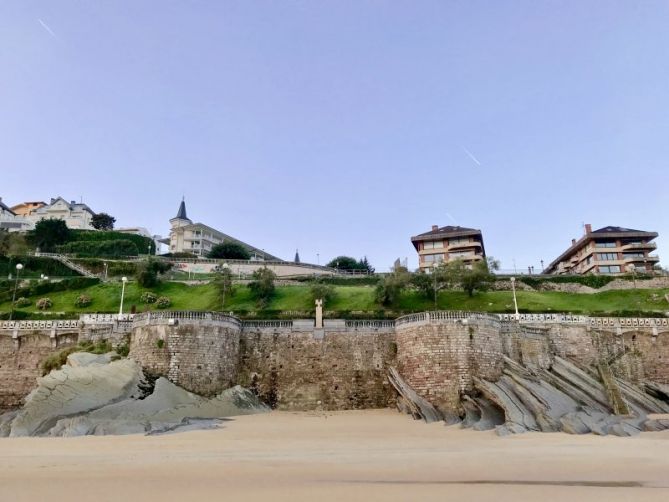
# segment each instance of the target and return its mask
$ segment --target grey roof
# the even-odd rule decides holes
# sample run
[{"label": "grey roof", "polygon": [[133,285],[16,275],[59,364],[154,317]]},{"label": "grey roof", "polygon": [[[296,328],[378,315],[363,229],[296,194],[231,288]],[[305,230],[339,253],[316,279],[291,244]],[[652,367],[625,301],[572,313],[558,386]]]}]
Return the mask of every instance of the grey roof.
[{"label": "grey roof", "polygon": [[639,234],[651,234],[654,232],[649,232],[638,230],[630,229],[622,227],[612,226],[607,226],[591,232],[591,234],[613,234],[611,233],[620,234],[626,234],[630,233]]},{"label": "grey roof", "polygon": [[177,214],[175,218],[177,219],[181,219],[188,220],[187,214],[186,211],[185,201],[186,200],[182,199]]},{"label": "grey roof", "polygon": [[16,214],[7,206],[2,202],[2,199],[0,199],[0,209],[6,211],[15,216]]}]

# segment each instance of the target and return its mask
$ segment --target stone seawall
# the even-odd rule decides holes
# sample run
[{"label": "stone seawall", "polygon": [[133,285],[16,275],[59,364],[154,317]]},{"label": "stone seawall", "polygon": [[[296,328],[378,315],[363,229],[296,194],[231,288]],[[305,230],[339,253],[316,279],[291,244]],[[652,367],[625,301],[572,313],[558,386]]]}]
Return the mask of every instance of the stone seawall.
[{"label": "stone seawall", "polygon": [[265,402],[280,409],[300,410],[317,409],[353,409],[386,407],[394,401],[394,395],[386,377],[388,368],[394,363],[397,348],[393,329],[368,330],[323,330],[293,331],[288,329],[248,328],[243,331],[241,339],[239,383],[257,392]]},{"label": "stone seawall", "polygon": [[78,339],[78,333],[56,333],[52,330],[46,331],[33,330],[20,333],[0,333],[0,411],[16,407],[22,404],[23,398],[36,387],[36,379],[42,375],[41,366],[45,359],[57,350],[76,344]]},{"label": "stone seawall", "polygon": [[393,321],[326,321],[324,329],[315,329],[313,320],[241,322],[235,318],[216,313],[164,313],[111,323],[107,319],[59,325],[49,329],[37,329],[35,324],[0,326],[0,408],[17,406],[34,387],[43,361],[56,351],[85,339],[109,338],[115,344],[125,337],[130,339],[130,356],[138,361],[149,374],[166,377],[184,388],[203,395],[210,395],[238,383],[254,390],[263,400],[280,409],[347,409],[385,407],[394,403],[395,395],[387,379],[388,368],[395,366],[406,381],[421,395],[444,411],[455,413],[462,394],[474,391],[475,377],[495,382],[501,375],[505,356],[528,367],[549,368],[557,355],[587,367],[605,360],[615,375],[635,383],[648,380],[669,385],[669,321],[648,319],[593,319],[575,316],[524,316],[520,323],[503,316],[442,312],[417,314]]},{"label": "stone seawall", "polygon": [[471,391],[473,387],[473,375],[495,381],[501,374],[503,346],[499,323],[483,320],[429,320],[423,323],[402,325],[397,327],[397,345],[398,349],[397,364],[399,372],[416,391],[444,412],[455,413],[459,403],[461,393]]},{"label": "stone seawall", "polygon": [[130,340],[130,357],[140,363],[146,372],[154,376],[164,376],[174,383],[192,392],[207,396],[213,395],[236,384],[237,380],[239,359],[240,323],[235,320],[193,320],[172,324],[166,319],[157,319],[139,325],[133,329]]}]

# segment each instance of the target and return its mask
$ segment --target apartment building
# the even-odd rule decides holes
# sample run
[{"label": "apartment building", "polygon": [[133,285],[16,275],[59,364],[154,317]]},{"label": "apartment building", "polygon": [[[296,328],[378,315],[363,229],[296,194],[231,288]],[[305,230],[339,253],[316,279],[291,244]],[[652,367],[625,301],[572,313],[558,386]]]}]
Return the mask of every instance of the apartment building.
[{"label": "apartment building", "polygon": [[204,224],[200,223],[194,223],[187,216],[185,201],[181,201],[176,217],[169,220],[171,226],[169,238],[162,241],[163,243],[168,244],[170,253],[187,252],[203,258],[205,258],[214,245],[225,242],[232,242],[240,244],[248,250],[253,260],[265,260],[282,261],[281,259]]},{"label": "apartment building", "polygon": [[430,270],[436,264],[459,259],[469,266],[475,262],[485,259],[485,249],[481,230],[456,226],[450,226],[440,227],[434,224],[430,231],[411,237],[411,241],[418,254],[420,270]]},{"label": "apartment building", "polygon": [[659,257],[651,252],[656,251],[656,244],[652,241],[658,237],[658,233],[613,226],[609,226],[593,231],[591,224],[585,224],[585,234],[579,240],[573,239],[571,246],[549,265],[542,273],[549,274],[622,274],[632,272],[650,273],[659,261]]},{"label": "apartment building", "polygon": [[0,230],[15,232],[24,231],[31,228],[30,224],[23,216],[18,214],[9,207],[3,203],[1,196],[0,199]]}]

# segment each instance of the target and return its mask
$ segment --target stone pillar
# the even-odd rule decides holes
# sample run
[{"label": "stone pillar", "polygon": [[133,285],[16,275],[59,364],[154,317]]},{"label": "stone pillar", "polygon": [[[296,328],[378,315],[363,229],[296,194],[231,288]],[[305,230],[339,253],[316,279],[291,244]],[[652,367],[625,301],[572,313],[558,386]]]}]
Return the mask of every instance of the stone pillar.
[{"label": "stone pillar", "polygon": [[15,328],[12,334],[12,338],[14,350],[19,350],[20,346],[19,336],[19,332],[18,328]]},{"label": "stone pillar", "polygon": [[315,322],[315,328],[318,329],[322,329],[323,327],[323,311],[322,309],[323,301],[322,299],[319,299],[315,300],[316,309],[315,313],[316,317]]},{"label": "stone pillar", "polygon": [[57,339],[56,330],[55,328],[51,330],[50,334],[51,346],[53,349],[57,348]]}]

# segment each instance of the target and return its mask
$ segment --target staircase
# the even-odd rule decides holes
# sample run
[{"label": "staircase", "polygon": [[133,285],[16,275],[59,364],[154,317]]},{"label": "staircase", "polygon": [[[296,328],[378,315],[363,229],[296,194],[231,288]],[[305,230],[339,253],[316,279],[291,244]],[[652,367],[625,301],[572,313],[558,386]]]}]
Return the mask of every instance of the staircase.
[{"label": "staircase", "polygon": [[55,253],[35,253],[35,257],[45,257],[54,259],[58,261],[64,265],[72,270],[77,272],[82,275],[86,277],[100,277],[81,266],[71,261],[67,256]]}]

